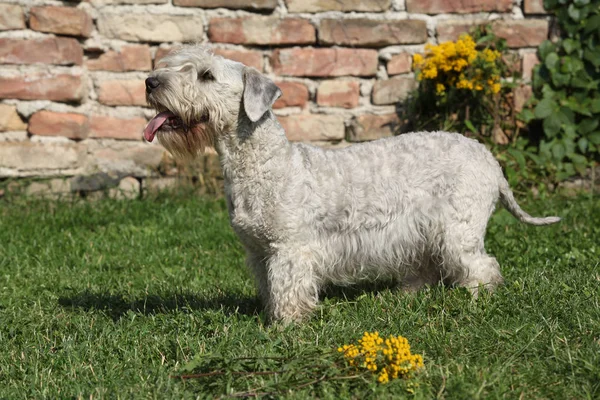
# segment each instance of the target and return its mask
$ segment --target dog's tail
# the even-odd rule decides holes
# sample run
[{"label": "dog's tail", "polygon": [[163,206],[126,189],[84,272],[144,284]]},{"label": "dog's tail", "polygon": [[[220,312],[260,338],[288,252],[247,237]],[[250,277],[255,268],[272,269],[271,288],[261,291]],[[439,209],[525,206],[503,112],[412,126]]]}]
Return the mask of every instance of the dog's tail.
[{"label": "dog's tail", "polygon": [[499,189],[501,202],[508,211],[520,221],[528,224],[540,226],[553,224],[559,222],[562,218],[554,216],[539,218],[530,216],[518,205],[509,186],[507,181],[502,177]]}]

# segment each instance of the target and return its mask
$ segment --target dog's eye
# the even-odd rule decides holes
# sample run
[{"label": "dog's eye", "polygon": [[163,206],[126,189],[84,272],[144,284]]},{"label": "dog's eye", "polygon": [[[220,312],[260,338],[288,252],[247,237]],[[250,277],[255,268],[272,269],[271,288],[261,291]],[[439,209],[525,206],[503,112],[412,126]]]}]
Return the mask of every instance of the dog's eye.
[{"label": "dog's eye", "polygon": [[209,70],[207,70],[199,74],[199,79],[207,81],[211,81],[214,80],[214,77],[211,71]]}]

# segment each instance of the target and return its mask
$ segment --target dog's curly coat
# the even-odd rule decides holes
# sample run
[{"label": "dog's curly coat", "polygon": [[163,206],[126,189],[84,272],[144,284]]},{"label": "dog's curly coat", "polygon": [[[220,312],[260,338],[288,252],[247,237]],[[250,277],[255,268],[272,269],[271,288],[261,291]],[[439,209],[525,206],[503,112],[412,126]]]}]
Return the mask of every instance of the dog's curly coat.
[{"label": "dog's curly coat", "polygon": [[497,162],[484,146],[459,134],[440,132],[407,134],[335,150],[327,150],[304,144],[291,144],[270,108],[281,92],[273,82],[253,69],[218,56],[199,46],[187,46],[163,58],[147,80],[147,100],[160,112],[146,127],[145,136],[150,142],[157,133],[159,141],[175,155],[194,157],[207,146],[214,146],[219,154],[225,180],[225,189],[231,224],[247,251],[247,263],[255,274],[260,296],[272,319],[297,320],[316,306],[320,287],[328,283],[347,285],[365,279],[392,277],[408,290],[441,281],[469,288],[476,294],[480,284],[492,288],[502,282],[498,263],[484,251],[484,237],[487,223],[498,199],[520,221],[535,225],[551,224],[559,221],[558,217],[532,218],[518,206]]}]

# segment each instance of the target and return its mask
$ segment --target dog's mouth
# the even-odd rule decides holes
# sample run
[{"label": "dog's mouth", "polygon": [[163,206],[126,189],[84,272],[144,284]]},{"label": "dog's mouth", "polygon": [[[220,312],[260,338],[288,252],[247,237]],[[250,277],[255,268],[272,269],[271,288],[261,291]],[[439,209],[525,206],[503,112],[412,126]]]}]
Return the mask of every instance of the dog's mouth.
[{"label": "dog's mouth", "polygon": [[[152,142],[158,132],[162,130],[181,131],[186,132],[190,130],[190,126],[186,125],[180,117],[169,111],[163,111],[156,115],[148,124],[144,130],[144,137],[148,142]],[[198,122],[192,125],[206,122],[208,119],[208,115],[203,115]]]}]

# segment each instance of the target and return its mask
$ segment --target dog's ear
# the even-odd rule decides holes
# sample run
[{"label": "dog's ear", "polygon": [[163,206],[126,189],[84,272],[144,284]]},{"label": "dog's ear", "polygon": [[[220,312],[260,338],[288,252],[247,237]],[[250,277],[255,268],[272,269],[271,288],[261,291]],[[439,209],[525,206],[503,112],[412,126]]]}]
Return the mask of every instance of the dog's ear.
[{"label": "dog's ear", "polygon": [[244,109],[247,115],[252,122],[256,122],[271,108],[273,104],[282,94],[281,90],[268,78],[261,74],[253,68],[245,67],[243,71],[244,87],[243,97]]}]

